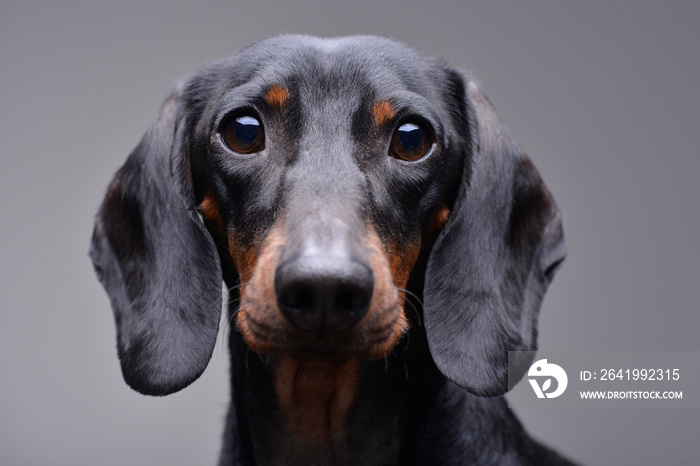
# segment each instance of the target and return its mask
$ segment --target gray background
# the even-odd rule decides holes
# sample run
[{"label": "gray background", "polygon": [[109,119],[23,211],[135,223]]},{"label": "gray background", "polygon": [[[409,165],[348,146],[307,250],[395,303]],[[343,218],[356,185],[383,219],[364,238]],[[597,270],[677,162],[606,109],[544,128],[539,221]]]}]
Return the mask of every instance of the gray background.
[{"label": "gray background", "polygon": [[[447,57],[453,65],[474,70],[509,127],[534,160],[564,212],[570,254],[544,302],[540,330],[541,348],[580,350],[698,350],[699,220],[697,176],[700,172],[699,141],[700,2],[604,1],[567,2],[351,1],[333,4],[319,0],[266,2],[186,1],[3,1],[0,5],[0,219],[0,465],[203,465],[216,463],[227,395],[227,361],[221,341],[204,376],[183,392],[161,399],[140,396],[123,384],[116,357],[113,322],[107,299],[93,275],[86,253],[94,214],[112,175],[143,134],[171,85],[184,74],[266,36],[287,32],[333,35],[369,33],[391,36],[427,55]],[[521,417],[532,434],[586,464],[697,464],[700,459],[700,411],[679,409],[555,410],[520,410]]]}]

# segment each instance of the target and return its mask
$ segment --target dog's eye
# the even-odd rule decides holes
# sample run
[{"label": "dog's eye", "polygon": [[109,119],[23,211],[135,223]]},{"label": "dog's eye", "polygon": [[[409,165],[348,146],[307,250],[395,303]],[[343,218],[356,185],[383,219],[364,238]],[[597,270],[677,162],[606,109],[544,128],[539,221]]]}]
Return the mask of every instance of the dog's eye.
[{"label": "dog's eye", "polygon": [[248,115],[242,115],[236,117],[230,118],[224,124],[222,128],[221,133],[224,143],[232,150],[238,153],[245,154],[262,151],[264,148],[264,130],[260,121],[255,117]]},{"label": "dog's eye", "polygon": [[389,151],[391,156],[407,161],[415,161],[426,155],[432,146],[432,138],[430,133],[421,123],[407,122],[400,125],[393,133]]}]

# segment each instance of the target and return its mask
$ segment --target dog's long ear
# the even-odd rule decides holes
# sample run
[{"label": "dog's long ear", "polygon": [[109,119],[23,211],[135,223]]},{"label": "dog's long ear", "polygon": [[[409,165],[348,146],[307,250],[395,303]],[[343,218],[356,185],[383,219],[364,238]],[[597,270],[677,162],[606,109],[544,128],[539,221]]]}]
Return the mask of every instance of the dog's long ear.
[{"label": "dog's long ear", "polygon": [[148,395],[165,395],[182,389],[201,375],[209,361],[215,344],[221,311],[221,278],[220,262],[213,242],[198,216],[189,180],[185,130],[186,113],[181,84],[166,99],[155,122],[115,176],[97,215],[90,253],[97,274],[110,298],[116,322],[118,352],[125,381],[135,390]]},{"label": "dog's long ear", "polygon": [[431,354],[442,373],[461,387],[479,396],[499,396],[508,390],[508,351],[534,350],[536,346],[538,313],[543,296],[565,254],[561,216],[550,194],[530,160],[515,143],[491,104],[476,84],[455,74],[454,79],[463,80],[455,87],[463,90],[468,126],[464,130],[471,140],[471,149],[456,202],[450,218],[436,241],[428,261],[424,292],[424,319]]}]

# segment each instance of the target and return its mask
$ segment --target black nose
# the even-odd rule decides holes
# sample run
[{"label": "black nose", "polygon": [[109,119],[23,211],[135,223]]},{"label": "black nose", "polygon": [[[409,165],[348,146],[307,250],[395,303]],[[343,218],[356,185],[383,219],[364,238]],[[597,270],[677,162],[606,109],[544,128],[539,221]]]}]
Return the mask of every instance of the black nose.
[{"label": "black nose", "polygon": [[373,275],[371,269],[353,259],[314,255],[297,258],[281,264],[277,269],[275,276],[275,290],[279,307],[290,323],[302,332],[316,332],[343,333],[354,327],[368,311],[373,292]]}]

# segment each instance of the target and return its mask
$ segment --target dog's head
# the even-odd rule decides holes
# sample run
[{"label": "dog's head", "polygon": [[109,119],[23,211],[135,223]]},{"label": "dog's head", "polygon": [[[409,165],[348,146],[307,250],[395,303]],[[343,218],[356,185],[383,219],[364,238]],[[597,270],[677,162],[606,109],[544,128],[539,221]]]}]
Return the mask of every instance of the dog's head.
[{"label": "dog's head", "polygon": [[[239,299],[236,326],[251,349],[270,354],[380,358],[388,355],[409,326],[423,324],[432,357],[443,374],[472,393],[491,396],[506,392],[507,351],[535,349],[538,308],[555,269],[565,256],[560,213],[532,164],[512,139],[479,87],[467,76],[436,61],[422,58],[400,44],[371,36],[323,40],[308,37],[286,36],[262,41],[189,77],[172,91],[149,131],[116,175],[97,216],[90,257],[110,297],[118,328],[118,348],[125,379],[136,390],[149,394],[167,394],[187,386],[204,371],[213,350],[220,318],[222,278]],[[422,309],[407,314],[407,293],[422,295]]]}]

